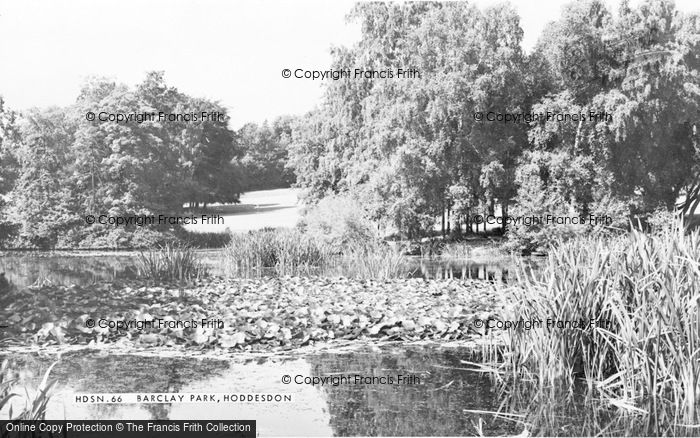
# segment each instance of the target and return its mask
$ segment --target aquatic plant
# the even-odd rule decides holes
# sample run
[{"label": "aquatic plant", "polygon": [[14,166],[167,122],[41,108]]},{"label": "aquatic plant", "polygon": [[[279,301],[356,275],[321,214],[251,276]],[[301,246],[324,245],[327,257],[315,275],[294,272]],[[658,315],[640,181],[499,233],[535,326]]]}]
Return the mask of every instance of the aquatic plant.
[{"label": "aquatic plant", "polygon": [[198,258],[196,253],[191,247],[171,244],[166,244],[158,249],[141,252],[136,256],[136,268],[139,276],[152,281],[186,281],[198,279],[206,275],[206,269]]},{"label": "aquatic plant", "polygon": [[18,380],[9,378],[9,363],[6,358],[0,365],[0,412],[5,406],[9,406],[8,413],[8,420],[44,420],[48,403],[51,397],[51,392],[57,383],[55,379],[49,380],[50,373],[54,367],[58,362],[54,362],[46,372],[37,390],[37,394],[33,397],[30,396],[29,391],[25,388],[26,395],[24,408],[14,416],[13,407],[9,402],[15,397],[19,397],[20,395],[11,391]]},{"label": "aquatic plant", "polygon": [[352,243],[339,248],[336,244],[327,243],[327,240],[318,238],[313,234],[296,229],[268,229],[241,234],[234,234],[224,252],[223,263],[223,271],[232,277],[242,277],[271,275],[280,276],[288,275],[292,276],[327,275],[363,279],[377,279],[402,278],[407,276],[407,261],[399,249],[394,249],[384,242],[373,240]]},{"label": "aquatic plant", "polygon": [[261,276],[271,271],[276,275],[307,275],[315,269],[321,268],[327,263],[331,256],[329,248],[307,234],[295,229],[267,229],[258,231],[253,231],[243,234],[233,234],[229,243],[224,250],[223,262],[224,270],[229,276]]},{"label": "aquatic plant", "polygon": [[589,389],[601,395],[613,406],[632,412],[654,414],[655,421],[677,425],[698,423],[700,385],[700,233],[685,234],[680,223],[671,228],[650,235],[634,230],[628,235],[611,238],[582,237],[552,247],[547,263],[537,272],[520,272],[516,286],[508,288],[511,304],[503,319],[539,322],[530,327],[520,326],[504,332],[505,346],[495,346],[491,357],[500,357],[499,370],[502,376],[533,381],[540,390],[555,388],[573,388],[576,382],[583,380]]},{"label": "aquatic plant", "polygon": [[350,248],[337,259],[333,271],[338,275],[356,279],[371,279],[380,280],[407,277],[409,271],[407,258],[399,248],[393,248],[386,244],[382,243],[370,243],[362,245],[356,245]]},{"label": "aquatic plant", "polygon": [[[495,285],[484,281],[403,279],[379,280],[355,280],[338,277],[279,277],[275,278],[212,279],[205,282],[198,282],[186,288],[193,302],[174,299],[180,292],[177,284],[145,286],[139,282],[120,286],[109,282],[86,286],[56,286],[50,289],[27,288],[16,293],[7,307],[0,306],[0,321],[7,321],[21,314],[26,325],[36,329],[23,331],[14,323],[8,330],[9,335],[19,344],[49,346],[58,344],[84,346],[89,343],[149,346],[165,345],[176,347],[256,349],[263,350],[294,347],[335,339],[415,340],[432,339],[441,341],[471,339],[475,333],[470,321],[476,314],[495,311],[503,305],[495,293]],[[107,321],[137,321],[121,329],[111,329],[95,324],[95,315],[85,313],[85,300],[89,295],[93,308],[103,309],[100,317]],[[186,318],[198,321],[209,320],[211,325],[201,325],[195,329],[181,328],[166,321],[181,321]],[[165,320],[164,326],[147,323],[156,319]],[[42,310],[52,308],[51,314]]]}]

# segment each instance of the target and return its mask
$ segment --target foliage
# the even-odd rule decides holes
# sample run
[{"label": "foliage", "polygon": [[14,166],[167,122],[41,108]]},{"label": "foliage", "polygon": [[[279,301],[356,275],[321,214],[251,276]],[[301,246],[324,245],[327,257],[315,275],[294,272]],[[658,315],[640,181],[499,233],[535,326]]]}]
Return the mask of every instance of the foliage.
[{"label": "foliage", "polygon": [[178,241],[187,246],[194,248],[223,248],[231,241],[231,234],[227,232],[191,232],[184,229],[177,234]]},{"label": "foliage", "polygon": [[18,226],[10,221],[7,215],[7,210],[8,202],[7,197],[15,183],[18,171],[18,163],[15,155],[10,147],[11,142],[17,137],[16,116],[13,112],[5,110],[3,98],[0,96],[0,248],[6,246],[17,233]]},{"label": "foliage", "polygon": [[[473,111],[497,108],[515,111],[526,87],[517,86],[522,76],[522,56],[519,46],[522,35],[515,12],[511,7],[490,8],[482,12],[467,3],[442,3],[391,4],[387,3],[358,4],[352,14],[362,25],[362,39],[355,48],[334,50],[334,67],[354,66],[367,71],[378,71],[416,68],[421,76],[387,80],[360,78],[329,83],[323,107],[307,116],[308,123],[296,133],[290,152],[290,161],[297,174],[297,182],[306,192],[307,199],[316,200],[333,193],[349,192],[362,200],[371,219],[387,222],[409,236],[415,236],[433,226],[436,215],[460,201],[460,213],[478,206],[485,196],[509,198],[514,187],[508,174],[526,138],[523,125],[510,125],[498,130],[474,121]],[[450,189],[453,185],[468,187],[469,199],[453,199]]]},{"label": "foliage", "polygon": [[[242,175],[234,160],[240,155],[233,133],[227,126],[225,109],[217,103],[188,96],[165,84],[162,73],[152,71],[135,89],[102,79],[87,81],[75,104],[69,107],[32,110],[16,120],[12,135],[3,134],[0,156],[3,175],[11,174],[12,178],[0,175],[2,196],[7,192],[8,206],[0,212],[19,228],[13,246],[45,248],[87,246],[109,247],[153,244],[159,234],[175,233],[179,227],[166,224],[150,226],[146,232],[135,226],[117,227],[97,224],[86,226],[85,215],[120,217],[157,215],[175,215],[183,210],[183,203],[236,202],[243,188]],[[124,122],[88,121],[85,116],[93,112],[98,120],[106,114],[156,113],[154,118]],[[195,121],[162,119],[159,114],[194,114],[200,117],[202,112],[219,112],[224,118],[220,120]],[[6,187],[11,180],[11,191]]]},{"label": "foliage", "polygon": [[[553,74],[552,94],[533,104],[533,113],[583,114],[585,120],[553,120],[531,123],[527,134],[533,151],[523,155],[519,168],[520,176],[517,202],[525,212],[536,211],[535,205],[546,205],[548,210],[560,204],[565,212],[587,215],[593,211],[613,217],[615,227],[625,226],[629,218],[646,215],[661,206],[667,210],[673,209],[678,198],[695,178],[698,156],[697,121],[700,78],[698,67],[700,43],[697,17],[684,15],[674,10],[673,4],[664,0],[649,0],[633,10],[624,2],[617,17],[612,17],[603,3],[594,0],[570,5],[564,8],[561,18],[545,30],[535,50],[545,69]],[[513,235],[527,246],[550,243],[535,231],[515,230]],[[591,112],[611,114],[609,118],[591,118]]]},{"label": "foliage", "polygon": [[245,234],[232,234],[230,243],[226,247],[224,251],[224,266],[228,274],[232,276],[247,275],[256,275],[260,276],[273,273],[279,275],[291,275],[310,274],[315,269],[321,268],[327,263],[330,256],[329,248],[320,241],[308,234],[296,229],[264,229],[259,231],[251,231]]},{"label": "foliage", "polygon": [[[625,2],[615,18],[602,1],[592,0],[565,5],[560,18],[545,29],[532,54],[524,55],[520,50],[522,35],[517,14],[510,6],[478,9],[467,3],[358,4],[351,15],[362,24],[362,37],[357,46],[333,50],[335,69],[351,65],[369,71],[415,67],[422,76],[388,80],[361,78],[328,82],[326,97],[320,108],[308,114],[303,125],[293,132],[289,161],[309,202],[346,191],[361,201],[371,220],[392,224],[410,238],[429,234],[441,216],[458,229],[475,213],[493,212],[498,205],[503,216],[564,215],[574,216],[607,215],[613,219],[612,227],[626,227],[631,217],[647,214],[660,206],[670,211],[681,194],[692,192],[700,162],[697,119],[700,97],[700,21],[696,15],[681,14],[668,0],[647,0],[634,9]],[[590,229],[519,228],[512,230],[514,246],[527,251],[548,246],[553,240],[585,233]],[[503,114],[575,114],[577,119],[540,119],[525,123],[501,123],[475,120],[476,114],[492,112]],[[611,117],[595,117],[590,114],[606,113]]]},{"label": "foliage", "polygon": [[10,378],[10,371],[8,367],[8,361],[6,358],[0,365],[0,411],[2,411],[5,405],[9,406],[8,413],[8,420],[45,420],[46,409],[51,397],[51,392],[58,382],[55,380],[49,380],[49,376],[53,368],[57,363],[56,361],[48,368],[37,390],[37,394],[32,399],[27,391],[24,408],[14,416],[13,408],[11,400],[20,395],[12,392],[16,380]]},{"label": "foliage", "polygon": [[[407,261],[400,248],[393,248],[381,241],[373,239],[347,240],[345,244],[339,245],[319,234],[297,229],[265,229],[258,231],[251,231],[245,234],[232,234],[231,241],[225,249],[223,260],[224,271],[231,277],[292,276],[342,276],[355,279],[383,279],[404,278],[408,276]],[[357,234],[350,234],[352,238],[357,238]]]},{"label": "foliage", "polygon": [[[652,407],[675,406],[672,418],[665,418],[658,410],[654,415],[663,425],[696,424],[698,420],[696,397],[700,384],[700,316],[697,292],[700,288],[700,234],[684,235],[681,224],[654,236],[634,231],[628,236],[613,239],[581,238],[559,245],[550,253],[548,263],[537,275],[521,274],[519,282],[512,287],[511,304],[503,320],[542,321],[543,325],[505,331],[506,343],[500,353],[502,371],[507,375],[535,381],[540,388],[560,387],[571,389],[579,377],[583,377],[588,386],[619,407],[634,410],[644,401],[653,401]],[[547,321],[584,321],[584,326],[569,328],[546,327]]]},{"label": "foliage", "polygon": [[508,213],[515,218],[529,218],[529,221],[523,220],[508,227],[507,236],[509,240],[508,245],[511,249],[527,253],[548,248],[554,243],[565,239],[584,234],[592,228],[601,228],[601,226],[592,227],[588,225],[547,223],[547,216],[563,218],[583,217],[588,219],[589,215],[582,207],[590,204],[591,200],[585,199],[587,192],[586,187],[593,173],[589,161],[584,158],[573,162],[563,153],[534,151],[525,155],[526,164],[521,165],[518,169],[516,179],[518,183],[518,201]]},{"label": "foliage", "polygon": [[[355,46],[332,49],[333,69],[350,69],[352,79],[325,81],[326,93],[319,107],[302,117],[283,117],[261,125],[249,124],[233,133],[224,122],[150,121],[122,123],[86,122],[87,112],[227,113],[219,103],[191,97],[165,84],[163,73],[150,72],[139,86],[130,87],[102,79],[87,81],[73,106],[30,111],[20,117],[0,104],[0,241],[2,245],[36,247],[149,245],[159,240],[132,227],[119,230],[103,226],[84,226],[85,214],[124,216],[179,212],[185,202],[194,207],[214,202],[236,203],[242,190],[298,185],[310,206],[331,195],[362,201],[362,214],[385,230],[391,226],[410,239],[430,235],[441,221],[443,235],[452,228],[459,234],[475,213],[515,217],[545,214],[577,216],[611,215],[614,227],[626,227],[630,218],[644,217],[660,207],[670,211],[681,197],[688,195],[687,209],[695,205],[700,167],[698,116],[700,109],[700,20],[697,14],[680,14],[670,0],[646,0],[634,8],[624,1],[615,17],[601,0],[588,0],[565,5],[559,18],[546,27],[531,54],[521,52],[523,33],[515,7],[502,5],[480,9],[467,2],[358,3],[349,16],[361,24],[361,38]],[[525,227],[506,230],[517,248],[527,251],[548,247],[553,240],[576,236],[590,229]],[[519,123],[504,123],[480,119],[479,114],[538,114],[546,117]],[[177,235],[179,226],[152,227],[153,234]],[[577,115],[575,119],[550,118],[546,115]],[[376,78],[390,70],[393,79]]]},{"label": "foliage", "polygon": [[246,174],[246,190],[264,190],[290,187],[295,181],[294,173],[287,167],[289,144],[291,140],[293,130],[299,122],[294,117],[277,117],[270,125],[266,122],[259,126],[253,123],[247,123],[237,132],[239,143],[243,152],[243,157],[239,160]]},{"label": "foliage", "polygon": [[348,196],[333,195],[321,199],[318,203],[307,208],[301,222],[301,227],[309,234],[331,247],[333,252],[339,253],[345,251],[350,247],[366,243],[370,244],[379,239],[378,233],[374,231],[374,225],[367,217],[360,202]]},{"label": "foliage", "polygon": [[408,274],[407,260],[399,248],[393,248],[388,245],[381,242],[359,244],[351,245],[341,256],[334,259],[334,266],[330,270],[338,275],[356,279],[368,280],[369,279],[378,280],[400,278],[406,278]]},{"label": "foliage", "polygon": [[151,250],[144,252],[140,252],[136,257],[136,266],[139,277],[145,279],[155,282],[188,282],[202,278],[206,275],[206,269],[199,260],[195,251],[191,247],[169,244],[167,244],[157,250]]}]

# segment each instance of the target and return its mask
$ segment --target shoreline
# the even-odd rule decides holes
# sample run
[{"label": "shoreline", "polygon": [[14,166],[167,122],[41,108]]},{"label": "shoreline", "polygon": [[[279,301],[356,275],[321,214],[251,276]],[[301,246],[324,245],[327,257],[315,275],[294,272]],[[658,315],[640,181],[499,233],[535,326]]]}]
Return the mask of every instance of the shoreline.
[{"label": "shoreline", "polygon": [[218,350],[210,350],[194,351],[190,348],[149,347],[145,348],[126,348],[122,345],[104,344],[95,346],[81,345],[21,346],[15,346],[3,347],[0,358],[15,355],[55,356],[58,360],[63,355],[87,353],[114,356],[123,356],[169,358],[204,359],[219,360],[242,360],[272,357],[277,358],[297,358],[309,355],[322,354],[340,354],[351,353],[366,349],[405,348],[427,348],[457,350],[463,350],[467,353],[476,354],[480,353],[480,349],[488,345],[488,343],[478,341],[484,337],[474,336],[474,339],[441,342],[434,339],[428,339],[409,341],[393,341],[369,339],[358,339],[347,341],[332,340],[290,349],[238,351]]}]

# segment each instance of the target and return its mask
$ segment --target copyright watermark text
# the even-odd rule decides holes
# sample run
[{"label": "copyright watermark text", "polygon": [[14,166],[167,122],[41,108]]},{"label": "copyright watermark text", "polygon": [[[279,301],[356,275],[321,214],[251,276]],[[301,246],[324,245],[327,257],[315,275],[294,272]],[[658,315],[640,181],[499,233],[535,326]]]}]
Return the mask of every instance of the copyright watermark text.
[{"label": "copyright watermark text", "polygon": [[609,226],[613,224],[613,218],[607,215],[595,216],[597,215],[579,216],[561,216],[548,214],[544,215],[516,216],[508,216],[486,215],[477,214],[468,218],[468,221],[473,224],[506,225],[541,226],[554,225],[580,225],[603,226]]},{"label": "copyright watermark text", "polygon": [[487,319],[476,319],[472,321],[472,325],[477,329],[514,330],[523,329],[521,330],[543,329],[585,329],[599,327],[608,329],[612,326],[612,321],[600,319],[591,319],[563,320],[548,318],[545,320],[540,319],[516,320],[506,320],[491,318]]}]

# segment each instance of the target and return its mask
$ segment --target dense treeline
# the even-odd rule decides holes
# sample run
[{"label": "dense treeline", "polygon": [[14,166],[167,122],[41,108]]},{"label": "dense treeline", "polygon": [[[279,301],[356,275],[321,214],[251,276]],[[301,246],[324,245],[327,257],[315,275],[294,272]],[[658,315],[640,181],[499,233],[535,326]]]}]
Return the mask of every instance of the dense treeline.
[{"label": "dense treeline", "polygon": [[[243,174],[235,160],[242,155],[234,132],[226,125],[226,110],[217,103],[188,96],[165,84],[162,73],[149,73],[141,84],[132,88],[106,80],[92,80],[85,84],[75,104],[66,108],[37,109],[22,115],[3,110],[0,188],[3,203],[0,220],[2,243],[6,245],[43,248],[80,246],[101,247],[147,245],[176,229],[166,224],[162,227],[133,227],[87,226],[86,215],[130,216],[172,214],[182,211],[184,203],[237,202],[244,185]],[[222,113],[222,120],[197,123],[183,119],[175,121],[158,119],[127,123],[87,121],[87,113],[126,114],[135,113],[200,114],[204,111]]]},{"label": "dense treeline", "polygon": [[296,180],[293,170],[287,166],[288,160],[288,152],[294,130],[298,128],[298,124],[302,122],[292,115],[275,118],[272,123],[264,122],[261,126],[254,123],[248,123],[238,130],[239,142],[244,154],[240,161],[245,173],[247,183],[246,190],[264,190],[290,187]]},{"label": "dense treeline", "polygon": [[[433,228],[437,217],[458,230],[470,215],[494,212],[510,216],[606,214],[622,225],[631,217],[659,209],[672,209],[679,196],[696,188],[699,165],[698,126],[700,111],[700,17],[680,14],[669,0],[650,0],[633,10],[625,0],[614,17],[599,0],[573,3],[563,8],[561,19],[547,26],[531,54],[525,55],[521,49],[522,31],[514,7],[504,4],[480,10],[466,2],[432,3],[361,3],[350,14],[362,23],[362,39],[354,48],[334,50],[334,68],[376,70],[417,68],[422,77],[410,79],[361,79],[330,81],[323,105],[307,116],[290,149],[290,161],[308,200],[314,201],[333,193],[346,193],[363,201],[369,216],[413,237]],[[583,121],[535,120],[523,124],[477,120],[475,113],[550,113],[571,114],[607,113],[612,116]],[[538,227],[528,227],[522,245],[531,246]],[[512,237],[523,237],[524,228],[511,227]]]},{"label": "dense treeline", "polygon": [[[518,217],[607,215],[619,226],[659,209],[670,211],[686,195],[686,214],[700,203],[700,148],[697,136],[700,116],[700,16],[679,13],[670,0],[647,0],[635,9],[624,0],[615,16],[598,0],[589,0],[564,6],[560,19],[547,26],[531,54],[522,53],[523,34],[515,8],[506,4],[481,10],[466,2],[424,3],[358,3],[349,16],[362,24],[362,39],[352,48],[333,48],[333,69],[380,71],[415,68],[420,74],[409,78],[379,79],[359,78],[328,80],[322,105],[305,116],[279,118],[269,123],[247,124],[235,133],[225,122],[150,121],[123,123],[86,121],[87,112],[130,113],[136,112],[197,113],[202,111],[227,113],[218,103],[190,97],[165,84],[161,73],[151,73],[134,89],[104,79],[87,82],[73,106],[29,111],[20,115],[0,106],[0,245],[48,248],[59,246],[107,247],[149,244],[155,236],[176,229],[93,227],[85,225],[85,215],[129,216],[179,212],[186,206],[237,202],[242,191],[283,187],[296,183],[309,204],[333,194],[333,199],[354,198],[348,205],[361,204],[368,218],[407,237],[423,236],[441,222],[443,231],[470,231],[474,214]],[[522,249],[531,249],[558,233],[580,233],[579,228],[512,225],[507,232]],[[549,113],[587,118],[542,118],[510,123],[486,120],[493,115]]]}]

